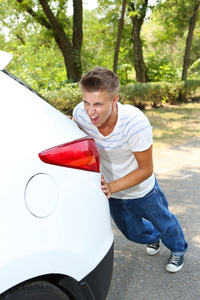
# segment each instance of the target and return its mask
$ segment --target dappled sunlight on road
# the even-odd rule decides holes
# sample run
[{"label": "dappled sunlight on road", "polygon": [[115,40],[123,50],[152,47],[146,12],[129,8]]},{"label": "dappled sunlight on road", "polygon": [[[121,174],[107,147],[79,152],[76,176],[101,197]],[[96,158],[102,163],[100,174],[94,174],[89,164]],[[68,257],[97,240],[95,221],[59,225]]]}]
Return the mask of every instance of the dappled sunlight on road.
[{"label": "dappled sunlight on road", "polygon": [[193,240],[195,244],[196,247],[200,248],[200,235],[198,235],[194,237]]},{"label": "dappled sunlight on road", "polygon": [[158,149],[154,149],[154,159],[155,171],[158,181],[168,200],[170,211],[176,215],[183,229],[189,248],[185,256],[185,264],[182,270],[174,275],[165,271],[165,265],[169,256],[169,251],[162,243],[160,252],[154,257],[148,256],[145,252],[145,245],[136,244],[129,241],[125,238],[112,221],[112,226],[115,238],[115,254],[113,276],[111,287],[108,295],[107,300],[123,300],[142,299],[146,300],[155,299],[189,299],[194,300],[199,299],[200,291],[200,275],[199,271],[200,267],[200,262],[198,258],[200,254],[200,236],[199,232],[200,224],[200,188],[199,184],[200,180],[200,140],[193,140],[184,144]]}]

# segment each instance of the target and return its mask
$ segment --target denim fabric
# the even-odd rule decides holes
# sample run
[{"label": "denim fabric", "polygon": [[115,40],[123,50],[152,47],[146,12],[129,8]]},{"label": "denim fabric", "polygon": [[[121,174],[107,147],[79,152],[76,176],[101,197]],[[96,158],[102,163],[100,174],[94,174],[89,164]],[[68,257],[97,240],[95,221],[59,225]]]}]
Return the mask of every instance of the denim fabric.
[{"label": "denim fabric", "polygon": [[188,245],[185,240],[183,232],[177,218],[169,211],[167,199],[161,190],[156,179],[154,188],[142,198],[122,200],[111,197],[109,200],[111,215],[118,228],[126,237],[128,239],[136,243],[147,244],[155,242],[160,239],[161,239],[164,245],[175,255],[182,255],[188,250]]}]

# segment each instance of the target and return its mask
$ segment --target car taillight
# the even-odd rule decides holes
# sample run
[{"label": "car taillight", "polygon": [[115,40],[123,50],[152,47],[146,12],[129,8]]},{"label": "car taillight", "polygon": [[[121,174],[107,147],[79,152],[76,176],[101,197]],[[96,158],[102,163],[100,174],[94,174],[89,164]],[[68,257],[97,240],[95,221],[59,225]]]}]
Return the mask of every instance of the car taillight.
[{"label": "car taillight", "polygon": [[90,138],[83,138],[71,142],[54,147],[46,150],[39,153],[39,158],[44,162],[50,164],[66,167],[73,168],[90,171],[95,172],[100,172],[100,158],[98,150],[94,140]]}]

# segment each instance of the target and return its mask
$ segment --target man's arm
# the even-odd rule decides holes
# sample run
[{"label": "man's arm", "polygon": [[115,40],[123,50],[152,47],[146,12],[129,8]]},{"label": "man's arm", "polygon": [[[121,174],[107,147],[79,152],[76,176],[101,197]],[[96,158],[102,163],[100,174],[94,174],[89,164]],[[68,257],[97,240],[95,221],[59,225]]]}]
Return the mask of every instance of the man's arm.
[{"label": "man's arm", "polygon": [[134,186],[142,182],[147,179],[152,175],[153,171],[153,165],[152,150],[153,146],[151,146],[148,150],[140,152],[135,152],[133,153],[136,159],[138,164],[138,168],[135,170],[129,173],[123,177],[109,183],[106,183],[102,175],[101,183],[101,186],[104,193],[106,194],[107,198],[110,198],[112,194],[120,191]]}]

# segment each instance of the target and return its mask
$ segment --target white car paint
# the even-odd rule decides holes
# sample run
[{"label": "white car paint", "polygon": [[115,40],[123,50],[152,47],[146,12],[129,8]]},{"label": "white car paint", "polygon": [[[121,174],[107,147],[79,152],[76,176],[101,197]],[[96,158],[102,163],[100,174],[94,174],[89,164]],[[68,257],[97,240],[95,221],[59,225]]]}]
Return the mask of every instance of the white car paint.
[{"label": "white car paint", "polygon": [[[55,273],[67,275],[79,281],[94,269],[104,257],[113,243],[113,235],[111,227],[108,202],[100,187],[100,173],[61,167],[43,163],[37,155],[42,151],[55,146],[81,138],[86,136],[75,123],[31,91],[0,70],[0,126],[1,130],[0,165],[0,235],[1,239],[0,256],[0,293],[1,293],[26,280],[42,275]],[[0,51],[0,66],[2,70],[10,60],[12,55]]]}]

